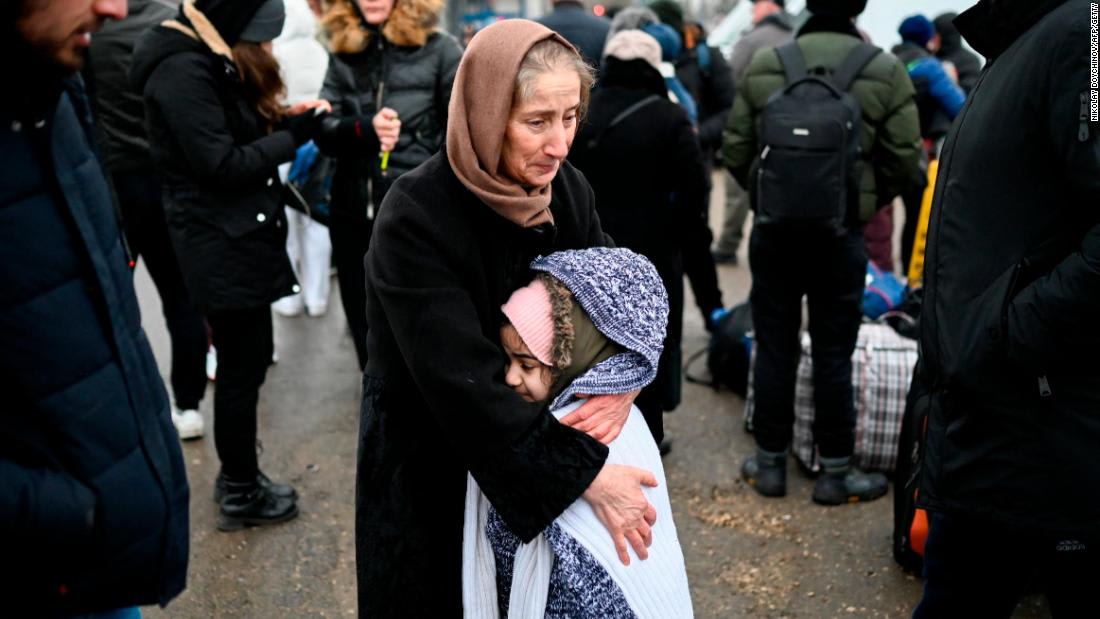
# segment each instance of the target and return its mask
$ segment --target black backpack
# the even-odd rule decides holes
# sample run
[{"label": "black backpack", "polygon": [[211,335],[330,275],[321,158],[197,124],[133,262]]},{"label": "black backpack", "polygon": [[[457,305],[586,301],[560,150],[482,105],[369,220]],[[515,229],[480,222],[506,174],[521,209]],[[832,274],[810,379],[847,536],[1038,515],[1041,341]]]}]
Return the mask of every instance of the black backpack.
[{"label": "black backpack", "polygon": [[798,42],[791,42],[776,49],[786,75],[786,85],[769,98],[760,116],[758,128],[759,155],[755,178],[756,222],[760,224],[780,224],[843,229],[850,214],[858,214],[860,180],[862,172],[861,147],[861,109],[858,99],[846,91],[863,69],[881,50],[863,42],[855,48],[831,77],[809,74]]},{"label": "black backpack", "polygon": [[[742,397],[746,396],[750,365],[750,350],[746,337],[753,329],[751,306],[746,302],[732,308],[715,326],[707,348],[701,350],[687,360],[684,377],[691,383],[708,385],[716,389],[724,386]],[[697,377],[689,371],[694,362],[705,355],[710,378]]]}]

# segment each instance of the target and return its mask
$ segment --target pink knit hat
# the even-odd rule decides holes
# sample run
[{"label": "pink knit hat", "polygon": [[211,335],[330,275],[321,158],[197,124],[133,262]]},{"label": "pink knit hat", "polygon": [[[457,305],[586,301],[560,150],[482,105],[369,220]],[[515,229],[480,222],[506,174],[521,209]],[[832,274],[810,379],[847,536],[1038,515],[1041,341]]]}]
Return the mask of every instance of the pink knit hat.
[{"label": "pink knit hat", "polygon": [[545,365],[554,367],[552,349],[554,329],[551,299],[548,291],[542,281],[536,279],[527,286],[516,290],[501,308],[504,314],[517,331],[520,337],[538,360]]}]

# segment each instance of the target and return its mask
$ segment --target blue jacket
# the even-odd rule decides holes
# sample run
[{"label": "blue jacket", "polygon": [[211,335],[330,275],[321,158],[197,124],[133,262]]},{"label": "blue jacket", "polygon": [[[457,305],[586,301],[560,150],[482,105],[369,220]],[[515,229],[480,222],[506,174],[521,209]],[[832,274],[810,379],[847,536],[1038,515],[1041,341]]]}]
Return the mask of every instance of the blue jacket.
[{"label": "blue jacket", "polygon": [[905,65],[916,92],[915,98],[920,118],[922,137],[936,139],[946,134],[952,122],[961,110],[965,102],[966,94],[947,73],[941,61],[930,54],[922,47],[910,42],[903,42],[892,50]]},{"label": "blue jacket", "polygon": [[168,397],[141,325],[132,279],[108,185],[92,146],[88,108],[79,82],[37,88],[19,105],[6,102],[0,113],[0,282],[0,466],[0,595],[6,609],[33,609],[33,617],[72,614],[143,604],[166,603],[184,589],[188,552],[188,488],[179,442],[170,418]]},{"label": "blue jacket", "polygon": [[965,94],[961,89],[948,75],[939,60],[930,56],[910,62],[907,67],[911,79],[915,82],[919,80],[927,80],[929,93],[939,104],[948,117],[953,120],[962,109],[965,99]]},{"label": "blue jacket", "polygon": [[536,21],[557,32],[577,48],[585,59],[595,66],[599,66],[610,28],[610,20],[592,15],[579,1],[563,0],[554,3],[554,8],[551,13]]}]

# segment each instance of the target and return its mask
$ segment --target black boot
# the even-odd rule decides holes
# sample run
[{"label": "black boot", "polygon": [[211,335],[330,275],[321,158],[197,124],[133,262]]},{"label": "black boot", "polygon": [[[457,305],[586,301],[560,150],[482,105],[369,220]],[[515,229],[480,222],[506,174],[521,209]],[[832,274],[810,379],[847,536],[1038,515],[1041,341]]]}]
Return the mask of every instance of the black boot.
[{"label": "black boot", "polygon": [[288,497],[280,497],[273,494],[257,481],[239,483],[226,479],[226,493],[220,504],[220,516],[217,528],[222,531],[234,531],[250,526],[261,526],[285,522],[297,516],[298,512],[295,500]]},{"label": "black boot", "polygon": [[782,497],[786,495],[786,480],[787,452],[771,452],[758,448],[756,454],[746,459],[743,463],[741,471],[743,479],[760,494],[767,497]]},{"label": "black boot", "polygon": [[[276,483],[269,479],[262,471],[258,471],[257,476],[257,482],[267,490],[272,495],[282,498],[287,498],[296,501],[298,497],[296,490],[291,485]],[[226,495],[226,478],[220,470],[215,482],[213,497],[214,502],[220,504]]]},{"label": "black boot", "polygon": [[829,458],[821,457],[820,461],[822,466],[822,473],[816,481],[812,497],[814,502],[823,505],[836,505],[870,501],[884,496],[888,490],[888,480],[883,474],[864,472],[851,464],[851,457],[837,458]]},{"label": "black boot", "polygon": [[658,446],[660,456],[663,457],[667,455],[671,452],[672,446],[672,442],[670,438],[664,438]]}]

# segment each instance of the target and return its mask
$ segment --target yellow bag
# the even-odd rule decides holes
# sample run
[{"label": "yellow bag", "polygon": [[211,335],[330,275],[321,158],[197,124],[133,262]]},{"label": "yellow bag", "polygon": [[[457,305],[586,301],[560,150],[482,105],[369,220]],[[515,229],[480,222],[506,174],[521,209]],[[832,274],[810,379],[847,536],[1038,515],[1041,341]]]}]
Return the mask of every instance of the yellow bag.
[{"label": "yellow bag", "polygon": [[918,226],[916,232],[907,276],[910,288],[915,289],[922,285],[925,252],[927,239],[927,233],[938,170],[938,160],[931,160],[928,167],[928,183],[923,196],[919,216]]}]

